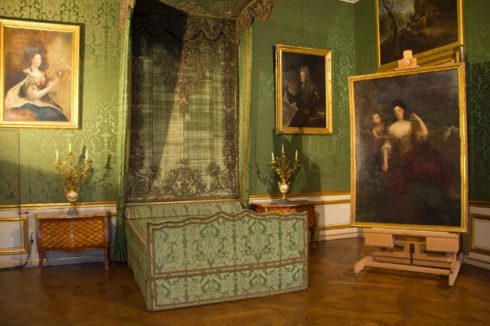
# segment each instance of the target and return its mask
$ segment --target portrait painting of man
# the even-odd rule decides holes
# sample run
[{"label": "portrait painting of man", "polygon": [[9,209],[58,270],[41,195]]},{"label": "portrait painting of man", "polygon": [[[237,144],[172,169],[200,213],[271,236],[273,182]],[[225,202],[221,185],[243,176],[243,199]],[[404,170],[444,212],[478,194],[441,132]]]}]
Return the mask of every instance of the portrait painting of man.
[{"label": "portrait painting of man", "polygon": [[292,133],[319,134],[332,132],[331,109],[331,82],[330,51],[326,50],[305,48],[282,45],[276,45],[276,132],[281,133]]}]

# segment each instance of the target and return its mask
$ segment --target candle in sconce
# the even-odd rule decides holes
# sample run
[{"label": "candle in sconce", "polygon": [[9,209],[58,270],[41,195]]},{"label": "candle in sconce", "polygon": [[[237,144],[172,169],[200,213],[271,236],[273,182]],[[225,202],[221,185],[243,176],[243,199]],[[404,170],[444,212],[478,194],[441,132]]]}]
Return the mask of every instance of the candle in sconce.
[{"label": "candle in sconce", "polygon": [[286,152],[284,150],[284,144],[282,144],[282,153]]},{"label": "candle in sconce", "polygon": [[56,153],[56,161],[60,160],[59,159],[59,152],[57,148]]},{"label": "candle in sconce", "polygon": [[295,159],[298,160],[298,152],[296,149],[295,154]]},{"label": "candle in sconce", "polygon": [[272,161],[274,161],[275,160],[273,151],[271,154],[272,154]]},{"label": "candle in sconce", "polygon": [[89,156],[88,155],[88,149],[86,149],[85,154],[85,160],[88,160]]},{"label": "candle in sconce", "polygon": [[68,152],[71,153],[72,145],[70,142],[69,147],[69,148]]}]

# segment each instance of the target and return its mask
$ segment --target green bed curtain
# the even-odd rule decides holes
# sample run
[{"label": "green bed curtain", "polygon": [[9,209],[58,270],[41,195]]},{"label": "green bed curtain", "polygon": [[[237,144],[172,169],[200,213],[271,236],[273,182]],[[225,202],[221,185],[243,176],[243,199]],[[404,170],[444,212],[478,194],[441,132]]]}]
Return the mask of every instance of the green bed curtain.
[{"label": "green bed curtain", "polygon": [[238,48],[239,78],[239,105],[240,109],[239,116],[240,125],[239,132],[239,151],[240,201],[244,207],[248,207],[250,194],[249,187],[249,172],[250,168],[249,164],[250,160],[250,118],[251,92],[252,87],[251,80],[252,58],[252,46],[253,28],[251,25],[242,35]]},{"label": "green bed curtain", "polygon": [[130,155],[128,177],[127,199],[131,201],[155,201],[198,200],[214,198],[238,198],[238,106],[237,99],[238,79],[238,48],[228,36],[234,28],[233,21],[188,16],[172,8],[160,12],[140,10],[136,6],[132,23],[132,87]]},{"label": "green bed curtain", "polygon": [[131,67],[130,63],[131,53],[131,24],[132,6],[128,4],[127,13],[126,19],[122,18],[122,37],[121,48],[120,83],[119,88],[122,95],[120,104],[119,125],[119,132],[118,147],[120,160],[119,173],[118,177],[120,186],[118,193],[115,241],[111,259],[115,261],[127,261],[127,254],[125,242],[124,225],[124,212],[125,202],[126,184],[127,156],[129,117],[130,83],[130,75]]}]

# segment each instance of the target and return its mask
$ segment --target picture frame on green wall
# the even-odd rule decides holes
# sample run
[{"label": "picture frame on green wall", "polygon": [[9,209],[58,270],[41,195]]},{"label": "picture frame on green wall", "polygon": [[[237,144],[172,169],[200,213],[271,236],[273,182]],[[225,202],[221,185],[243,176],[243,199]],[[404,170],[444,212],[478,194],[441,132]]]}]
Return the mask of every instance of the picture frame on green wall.
[{"label": "picture frame on green wall", "polygon": [[281,134],[332,134],[332,85],[331,62],[331,50],[276,44],[275,49],[275,79],[276,111],[276,133]]},{"label": "picture frame on green wall", "polygon": [[388,72],[349,77],[351,151],[351,225],[358,227],[375,227],[433,231],[466,232],[468,211],[466,111],[466,89],[464,64],[452,64],[393,72]]},{"label": "picture frame on green wall", "polygon": [[411,50],[421,66],[434,65],[445,63],[455,63],[461,61],[461,50],[463,43],[462,0],[376,0],[376,7],[377,59],[378,71],[395,70],[397,61],[403,58],[403,50]]},{"label": "picture frame on green wall", "polygon": [[74,129],[79,128],[79,80],[80,58],[80,26],[76,25],[4,19],[0,19],[0,127],[17,128],[65,128]]}]

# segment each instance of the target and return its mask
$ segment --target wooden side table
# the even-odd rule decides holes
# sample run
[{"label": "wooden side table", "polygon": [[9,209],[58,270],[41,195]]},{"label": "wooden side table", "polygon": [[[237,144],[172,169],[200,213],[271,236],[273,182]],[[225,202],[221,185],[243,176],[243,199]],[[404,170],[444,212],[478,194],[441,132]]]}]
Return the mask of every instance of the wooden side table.
[{"label": "wooden side table", "polygon": [[251,209],[257,212],[275,212],[279,213],[302,212],[308,212],[308,226],[310,234],[310,242],[314,248],[315,245],[314,238],[316,226],[316,214],[313,203],[306,201],[279,201],[281,202],[263,203],[258,203],[251,205]]},{"label": "wooden side table", "polygon": [[91,212],[81,214],[73,217],[69,217],[65,214],[40,214],[35,216],[37,229],[37,243],[39,258],[39,266],[43,265],[46,251],[58,251],[73,252],[80,251],[85,249],[100,248],[104,250],[104,256],[105,268],[108,269],[109,265],[109,254],[110,212]]}]

